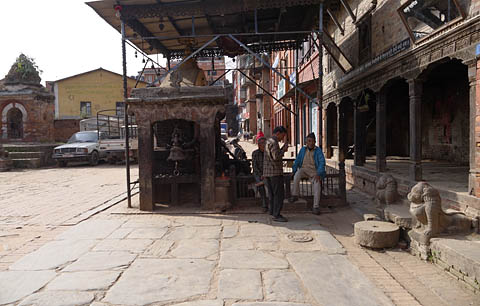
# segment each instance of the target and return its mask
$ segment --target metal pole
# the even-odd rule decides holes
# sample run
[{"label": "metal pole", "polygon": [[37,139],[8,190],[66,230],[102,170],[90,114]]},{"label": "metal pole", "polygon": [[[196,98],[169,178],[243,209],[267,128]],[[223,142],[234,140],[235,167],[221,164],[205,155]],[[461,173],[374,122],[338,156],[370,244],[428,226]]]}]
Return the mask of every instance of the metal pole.
[{"label": "metal pole", "polygon": [[[295,155],[297,158],[298,154],[299,134],[299,122],[300,116],[296,116],[295,121],[294,127],[295,137]],[[298,72],[298,47],[295,51],[295,70],[296,78],[295,76],[296,81],[294,82],[298,85],[298,81],[299,77]],[[295,91],[295,111],[298,115],[299,111],[299,99],[298,94],[296,88]]]},{"label": "metal pole", "polygon": [[214,85],[217,81],[227,74],[230,70],[231,69],[227,69],[225,72],[212,82],[209,86],[210,86]]},{"label": "metal pole", "polygon": [[122,46],[122,56],[123,78],[123,84],[124,106],[124,113],[125,135],[125,153],[126,167],[127,189],[127,196],[128,208],[132,208],[131,204],[130,173],[129,144],[129,139],[128,116],[128,107],[127,100],[128,96],[127,81],[126,53],[125,25],[123,19],[121,19],[121,24]]}]

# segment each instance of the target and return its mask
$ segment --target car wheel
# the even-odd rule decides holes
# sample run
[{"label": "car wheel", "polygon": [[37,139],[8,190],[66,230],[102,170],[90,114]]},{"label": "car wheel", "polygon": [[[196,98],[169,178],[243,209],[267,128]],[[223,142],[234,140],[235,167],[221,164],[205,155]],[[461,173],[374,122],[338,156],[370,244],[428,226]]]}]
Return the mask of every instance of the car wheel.
[{"label": "car wheel", "polygon": [[57,161],[58,167],[66,167],[67,166],[67,162],[65,161]]},{"label": "car wheel", "polygon": [[98,165],[99,161],[99,156],[97,151],[93,151],[90,158],[90,164],[91,166],[95,166]]}]

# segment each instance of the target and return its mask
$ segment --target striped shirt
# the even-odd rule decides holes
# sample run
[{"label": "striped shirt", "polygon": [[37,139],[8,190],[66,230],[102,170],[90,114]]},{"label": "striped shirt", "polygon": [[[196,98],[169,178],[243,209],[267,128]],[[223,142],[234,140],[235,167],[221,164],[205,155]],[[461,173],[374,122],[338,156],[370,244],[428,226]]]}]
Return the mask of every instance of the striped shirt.
[{"label": "striped shirt", "polygon": [[264,177],[268,177],[279,176],[283,175],[283,159],[284,151],[280,149],[279,145],[278,140],[275,136],[270,137],[266,143],[264,156],[263,175]]}]

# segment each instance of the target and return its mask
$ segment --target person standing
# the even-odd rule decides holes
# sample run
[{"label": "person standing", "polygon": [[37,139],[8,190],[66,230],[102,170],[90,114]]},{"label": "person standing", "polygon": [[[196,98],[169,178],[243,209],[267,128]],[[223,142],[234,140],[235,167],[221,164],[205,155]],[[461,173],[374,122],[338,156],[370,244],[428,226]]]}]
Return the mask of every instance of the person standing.
[{"label": "person standing", "polygon": [[273,216],[273,221],[280,222],[287,222],[288,220],[280,214],[283,206],[284,196],[283,158],[284,153],[288,150],[288,145],[286,142],[281,149],[278,143],[285,138],[287,131],[285,127],[281,126],[277,126],[273,131],[273,136],[267,140],[264,155],[264,160],[263,175],[266,179],[269,196],[270,205],[269,206],[269,213]]},{"label": "person standing", "polygon": [[266,197],[265,184],[265,179],[263,175],[264,157],[266,138],[264,137],[257,137],[257,141],[258,149],[252,152],[252,157],[253,171],[254,177],[256,181],[256,185],[257,189],[261,196],[262,202],[262,206],[263,212],[268,212],[268,206]]},{"label": "person standing", "polygon": [[292,193],[292,197],[288,200],[291,202],[298,200],[300,180],[304,178],[310,179],[313,185],[313,191],[314,195],[313,204],[313,214],[320,214],[320,208],[321,184],[326,175],[324,154],[320,148],[315,145],[315,133],[309,133],[306,140],[307,145],[301,149],[294,163],[292,168],[294,175],[294,181]]}]

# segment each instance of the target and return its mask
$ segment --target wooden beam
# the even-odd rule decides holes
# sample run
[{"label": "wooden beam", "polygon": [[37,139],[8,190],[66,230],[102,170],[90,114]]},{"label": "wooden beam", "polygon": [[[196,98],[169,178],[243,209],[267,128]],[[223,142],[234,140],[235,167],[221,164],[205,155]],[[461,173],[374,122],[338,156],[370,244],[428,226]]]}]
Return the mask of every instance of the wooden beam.
[{"label": "wooden beam", "polygon": [[[136,19],[127,19],[129,20],[125,20],[125,23],[134,31],[140,35],[140,37],[152,37],[154,36],[141,22]],[[166,56],[169,52],[168,48],[164,45],[157,39],[145,39],[145,40],[150,46]],[[141,50],[144,51],[146,50]]]},{"label": "wooden beam", "polygon": [[347,1],[348,0],[340,0],[340,1],[352,19],[354,23],[356,21],[356,17],[349,5]]},{"label": "wooden beam", "polygon": [[331,9],[327,9],[327,12],[335,24],[340,30],[341,31],[341,35],[344,35],[344,30],[343,28],[337,19],[330,10]]},{"label": "wooden beam", "polygon": [[[173,27],[177,32],[180,36],[182,36],[186,35],[183,30],[179,28],[179,27],[175,21],[173,17],[169,16],[168,15],[168,20],[172,25]],[[163,4],[161,0],[157,0],[158,5],[159,4]]]}]

